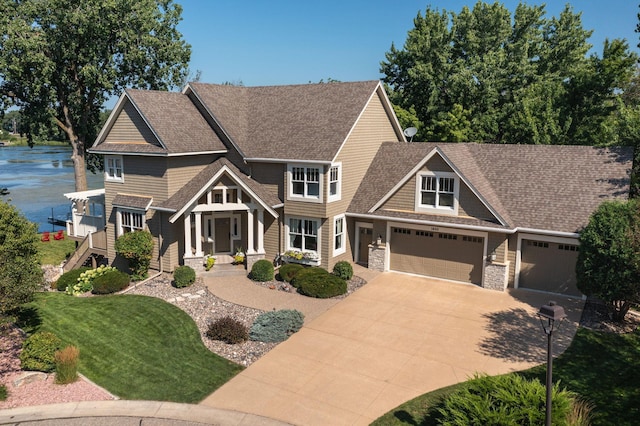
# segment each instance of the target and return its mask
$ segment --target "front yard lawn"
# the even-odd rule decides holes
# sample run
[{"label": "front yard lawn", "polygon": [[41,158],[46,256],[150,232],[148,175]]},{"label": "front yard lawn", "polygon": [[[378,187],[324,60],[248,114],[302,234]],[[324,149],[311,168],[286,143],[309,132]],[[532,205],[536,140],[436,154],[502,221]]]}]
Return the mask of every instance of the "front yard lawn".
[{"label": "front yard lawn", "polygon": [[[640,330],[626,334],[618,334],[593,331],[580,327],[571,345],[561,356],[554,360],[553,375],[554,382],[560,381],[561,386],[577,393],[594,406],[592,411],[593,425],[637,425],[640,418],[640,336]],[[372,425],[433,425],[437,424],[434,408],[440,401],[442,396],[448,394],[464,384],[457,384],[418,397],[392,410],[375,421]],[[546,364],[514,374],[521,374],[530,379],[535,377],[545,384]]]},{"label": "front yard lawn", "polygon": [[21,315],[20,326],[29,333],[36,331],[49,331],[54,333],[66,343],[76,345],[80,350],[79,371],[93,381],[123,399],[151,400],[196,403],[203,399],[239,372],[243,368],[209,351],[202,342],[196,325],[188,315],[178,308],[159,299],[137,295],[119,295],[82,298],[51,292],[37,294],[34,301],[27,305]]}]

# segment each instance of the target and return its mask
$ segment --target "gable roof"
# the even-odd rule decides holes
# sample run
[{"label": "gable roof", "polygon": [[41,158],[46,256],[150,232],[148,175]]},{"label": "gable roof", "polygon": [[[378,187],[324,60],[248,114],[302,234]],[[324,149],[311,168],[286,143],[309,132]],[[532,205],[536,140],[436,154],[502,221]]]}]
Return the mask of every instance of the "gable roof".
[{"label": "gable roof", "polygon": [[246,160],[255,161],[275,159],[304,161],[331,162],[335,157],[372,97],[377,94],[384,98],[385,105],[400,135],[401,131],[379,81],[252,87],[191,83],[185,88],[185,93],[196,97],[203,105],[223,132],[239,150]]},{"label": "gable roof", "polygon": [[[90,151],[96,153],[131,153],[153,155],[178,155],[204,153],[226,153],[226,147],[188,97],[181,93],[174,92],[127,89],[121,97],[95,142]],[[118,117],[123,111],[128,102],[133,106],[136,112],[157,139],[148,143],[132,143],[125,141],[105,142],[107,135],[111,130]]]},{"label": "gable roof", "polygon": [[[491,228],[544,230],[557,232],[576,233],[586,224],[591,214],[603,200],[627,198],[630,184],[629,177],[632,159],[632,149],[628,147],[603,148],[582,146],[540,145],[518,145],[435,143],[413,143],[409,144],[383,144],[372,163],[348,210],[352,214],[394,217],[410,220],[450,223],[466,226],[486,226]],[[474,219],[408,212],[392,212],[379,209],[381,202],[390,196],[399,186],[415,176],[416,168],[425,162],[425,158],[435,153],[446,159],[460,177],[496,216],[496,223]]]},{"label": "gable roof", "polygon": [[281,200],[273,193],[268,190],[262,185],[252,179],[240,171],[235,165],[223,157],[210,164],[171,197],[155,206],[153,208],[174,213],[170,219],[172,223],[186,211],[191,204],[197,201],[213,182],[218,179],[225,173],[238,183],[243,190],[247,192],[261,204],[269,212],[275,217],[279,216],[272,207],[281,204]]}]

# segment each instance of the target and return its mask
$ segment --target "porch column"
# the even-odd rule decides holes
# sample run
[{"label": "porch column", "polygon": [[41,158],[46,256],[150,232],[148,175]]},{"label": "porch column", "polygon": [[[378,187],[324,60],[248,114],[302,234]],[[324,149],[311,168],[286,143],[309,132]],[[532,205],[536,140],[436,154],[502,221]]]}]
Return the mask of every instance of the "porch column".
[{"label": "porch column", "polygon": [[195,228],[196,248],[195,257],[203,257],[202,246],[202,212],[195,212]]},{"label": "porch column", "polygon": [[253,209],[247,210],[247,249],[246,254],[255,254],[254,245],[254,218]]},{"label": "porch column", "polygon": [[257,238],[258,236],[257,243],[257,253],[264,253],[264,209],[258,207],[257,212]]},{"label": "porch column", "polygon": [[191,232],[190,217],[190,213],[185,213],[184,218],[184,258],[192,257],[191,244]]}]

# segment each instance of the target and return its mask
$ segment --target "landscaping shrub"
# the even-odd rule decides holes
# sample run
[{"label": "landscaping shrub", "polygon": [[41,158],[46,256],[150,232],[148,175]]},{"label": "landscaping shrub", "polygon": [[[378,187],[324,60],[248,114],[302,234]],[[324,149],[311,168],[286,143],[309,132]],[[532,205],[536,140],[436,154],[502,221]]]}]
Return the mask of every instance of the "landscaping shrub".
[{"label": "landscaping shrub", "polygon": [[93,288],[92,293],[97,294],[111,294],[122,290],[128,286],[130,282],[130,276],[126,273],[116,270],[114,271],[110,271],[98,277],[93,280]]},{"label": "landscaping shrub", "polygon": [[79,349],[74,346],[68,346],[63,349],[55,353],[55,384],[67,384],[76,381],[78,377],[77,370],[77,366],[79,354]]},{"label": "landscaping shrub", "polygon": [[86,272],[92,268],[86,267],[79,267],[81,268],[71,270],[62,274],[58,279],[56,283],[56,289],[59,291],[65,291],[70,286],[77,284],[79,278],[81,273]]},{"label": "landscaping shrub", "polygon": [[299,264],[291,263],[289,264],[283,264],[279,269],[279,275],[280,279],[289,283],[290,283],[293,277],[301,270],[305,267]]},{"label": "landscaping shrub", "polygon": [[210,271],[213,266],[214,266],[216,258],[212,256],[206,256],[205,259],[205,265],[204,263],[205,269],[206,271]]},{"label": "landscaping shrub", "polygon": [[152,256],[153,246],[153,238],[150,232],[146,231],[127,232],[115,240],[115,247],[116,253],[125,258],[129,263],[132,279],[136,282],[147,277]]},{"label": "landscaping shrub", "polygon": [[72,295],[79,295],[87,292],[93,290],[93,283],[95,279],[112,271],[117,271],[116,267],[102,265],[97,268],[87,270],[81,273],[76,284],[67,287],[66,293]]},{"label": "landscaping shrub", "polygon": [[304,314],[296,310],[280,310],[278,311],[269,311],[258,316],[251,327],[249,337],[251,340],[265,342],[280,342],[286,340],[292,334],[298,331],[302,326],[304,322]]},{"label": "landscaping shrub", "polygon": [[61,348],[62,344],[61,340],[55,335],[49,332],[37,332],[27,338],[23,343],[22,350],[19,357],[21,362],[21,368],[24,370],[50,372],[55,369],[55,353]]},{"label": "landscaping shrub", "polygon": [[346,281],[350,280],[353,276],[353,268],[351,264],[347,261],[338,261],[334,266],[333,270],[333,274],[341,278]]},{"label": "landscaping shrub", "polygon": [[182,265],[184,266],[179,266],[175,269],[174,274],[174,286],[178,288],[186,287],[191,285],[195,282],[196,276],[194,269],[187,265]]},{"label": "landscaping shrub", "polygon": [[[438,411],[442,417],[440,424],[447,426],[458,426],[474,424],[481,425],[524,425],[537,426],[545,423],[546,387],[537,379],[530,381],[519,375],[512,374],[493,377],[477,375],[466,383],[464,387],[446,397]],[[576,395],[566,390],[559,390],[559,384],[555,384],[552,395],[552,424],[557,425],[567,424],[567,420],[572,411],[572,405]]]},{"label": "landscaping shrub", "polygon": [[0,384],[0,401],[5,401],[8,397],[8,391],[6,385],[2,384]]},{"label": "landscaping shrub", "polygon": [[272,263],[265,259],[262,259],[255,262],[252,267],[250,275],[250,278],[254,281],[264,282],[274,280],[274,268]]},{"label": "landscaping shrub", "polygon": [[329,273],[325,270],[321,268],[308,268],[299,272],[292,281],[292,285],[298,289],[298,292],[304,295],[317,298],[329,298],[347,293],[347,284],[345,280],[335,275]]},{"label": "landscaping shrub", "polygon": [[248,340],[249,336],[247,327],[239,321],[230,317],[226,316],[215,321],[209,324],[206,334],[207,337],[213,340],[218,340],[230,344],[234,344],[241,343]]}]

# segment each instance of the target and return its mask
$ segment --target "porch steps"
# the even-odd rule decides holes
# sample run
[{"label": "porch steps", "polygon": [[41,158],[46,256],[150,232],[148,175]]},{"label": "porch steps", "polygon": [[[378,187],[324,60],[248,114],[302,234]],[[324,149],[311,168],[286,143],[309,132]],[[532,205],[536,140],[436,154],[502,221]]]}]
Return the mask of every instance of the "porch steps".
[{"label": "porch steps", "polygon": [[209,277],[216,277],[239,276],[247,276],[248,272],[243,265],[236,265],[229,263],[216,263],[211,270],[199,273],[199,275]]}]

